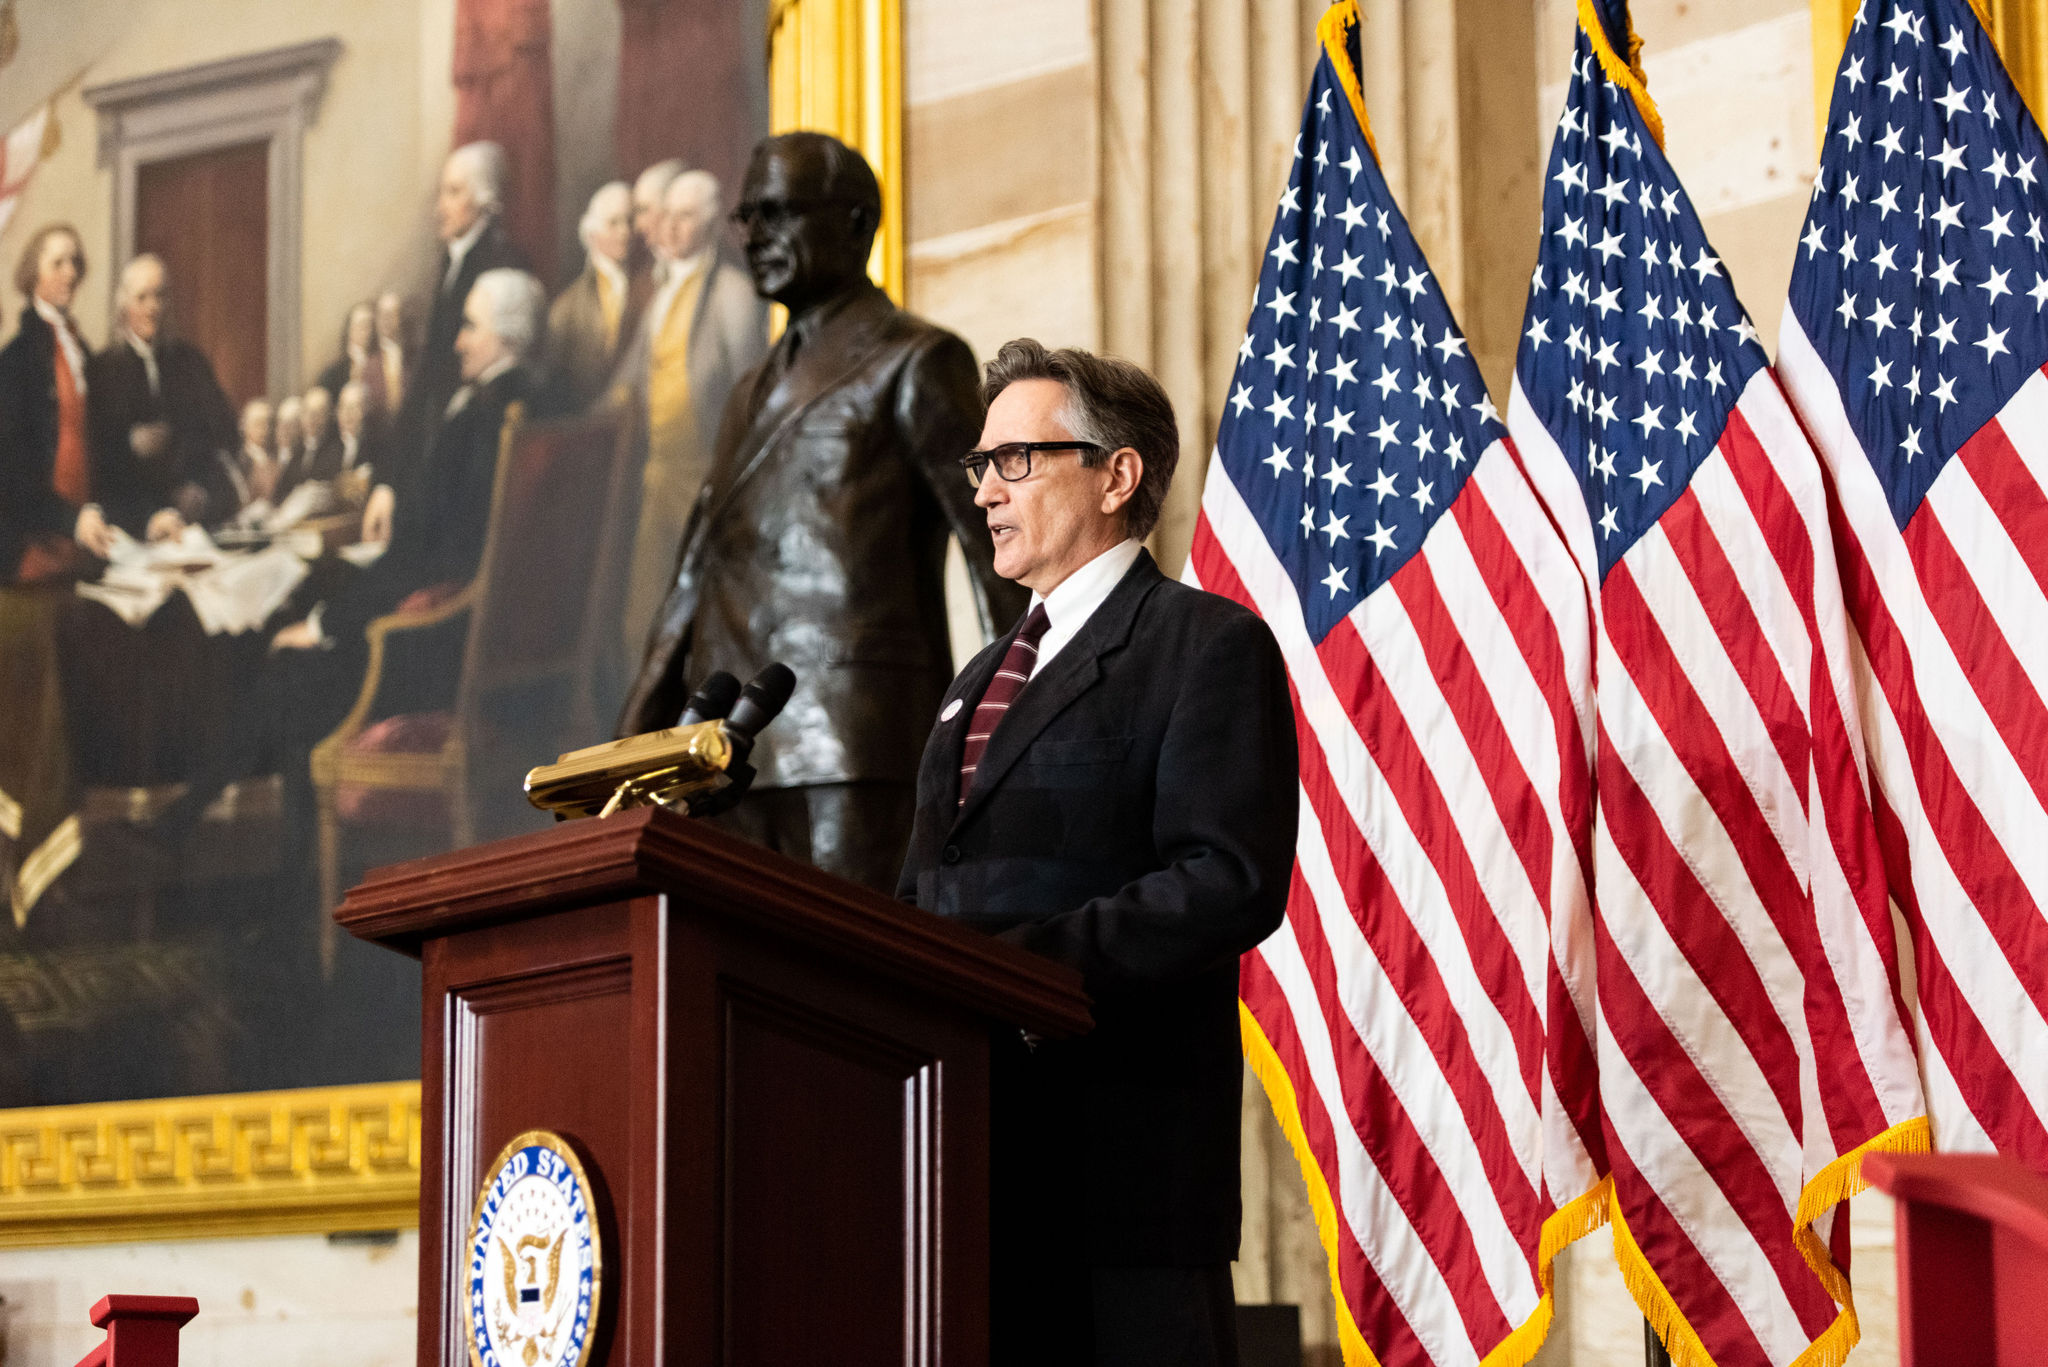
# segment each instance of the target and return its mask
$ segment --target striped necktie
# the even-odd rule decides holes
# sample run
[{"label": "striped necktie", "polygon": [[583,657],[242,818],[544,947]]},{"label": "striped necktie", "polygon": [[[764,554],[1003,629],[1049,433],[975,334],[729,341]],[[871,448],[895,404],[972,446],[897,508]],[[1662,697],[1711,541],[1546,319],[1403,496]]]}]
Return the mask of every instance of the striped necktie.
[{"label": "striped necktie", "polygon": [[1016,634],[975,709],[963,747],[957,805],[963,805],[972,786],[977,767],[991,737],[1009,707],[1025,686],[1036,660],[1039,642],[1050,625],[1043,603],[1033,607]]}]

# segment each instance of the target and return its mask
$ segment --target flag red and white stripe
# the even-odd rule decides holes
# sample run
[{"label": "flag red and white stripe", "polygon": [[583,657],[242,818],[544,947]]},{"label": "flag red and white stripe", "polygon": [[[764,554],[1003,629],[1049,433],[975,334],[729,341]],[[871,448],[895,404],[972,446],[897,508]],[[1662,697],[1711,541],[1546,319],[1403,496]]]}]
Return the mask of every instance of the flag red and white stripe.
[{"label": "flag red and white stripe", "polygon": [[1912,931],[1924,1081],[1937,1144],[1944,1150],[1997,1150],[2048,1170],[2048,922],[2048,719],[2041,684],[2048,672],[2048,375],[2037,373],[1950,461],[1903,532],[1843,410],[1841,392],[1789,310],[1781,333],[1779,365],[1834,479],[1844,584],[1857,635],[1859,691],[1892,890]]},{"label": "flag red and white stripe", "polygon": [[1293,682],[1302,765],[1301,837],[1286,925],[1242,964],[1241,993],[1253,1064],[1282,1068],[1299,1108],[1295,1141],[1327,1193],[1339,1300],[1362,1345],[1385,1363],[1479,1363],[1534,1321],[1522,1342],[1532,1354],[1547,1326],[1549,1262],[1567,1242],[1601,1223],[1605,1201],[1590,1033],[1592,948],[1582,860],[1591,800],[1585,764],[1585,614],[1583,587],[1504,441],[1494,443],[1422,552],[1319,645],[1311,642],[1290,583],[1224,469],[1212,466],[1186,577],[1258,610],[1280,638]]},{"label": "flag red and white stripe", "polygon": [[4,232],[18,205],[20,196],[36,168],[52,149],[53,117],[51,105],[46,101],[12,129],[0,143],[0,232]]},{"label": "flag red and white stripe", "polygon": [[1521,470],[1450,311],[1378,169],[1348,44],[1360,19],[1349,0],[1324,17],[1323,48],[1207,481],[1186,577],[1255,610],[1271,627],[1289,667],[1301,760],[1299,840],[1285,924],[1242,963],[1240,989],[1245,1050],[1298,1154],[1331,1264],[1344,1357],[1352,1367],[1513,1367],[1535,1354],[1551,1321],[1552,1263],[1559,1249],[1603,1220],[1607,1193],[1592,1041],[1593,947],[1587,877],[1592,819],[1590,657],[1585,582]]},{"label": "flag red and white stripe", "polygon": [[1863,1149],[1925,1147],[1926,1127],[1868,791],[1846,624],[1820,468],[1663,151],[1654,106],[1608,31],[1627,33],[1624,6],[1583,4],[1574,75],[1547,176],[1544,229],[1508,427],[1593,592],[1597,811],[1593,859],[1598,1061],[1617,1255],[1630,1289],[1680,1367],[1781,1367],[1839,1362],[1858,1336],[1834,1206],[1857,1188]]},{"label": "flag red and white stripe", "polygon": [[[2041,225],[2048,220],[2048,145],[1972,7],[1961,0],[1869,0],[1857,12],[1833,93],[1827,143],[1781,327],[1779,365],[1788,392],[1830,473],[1835,538],[1855,647],[1855,678],[1891,895],[1912,938],[1922,1073],[1936,1143],[1944,1150],[1996,1149],[2048,1172],[2048,629],[2048,283]],[[1925,155],[1911,156],[1878,127],[1924,130]],[[1925,202],[1925,215],[1888,215],[1888,204]],[[1903,324],[1895,336],[1868,316],[1880,308]],[[1915,269],[1879,273],[1894,259]]]}]

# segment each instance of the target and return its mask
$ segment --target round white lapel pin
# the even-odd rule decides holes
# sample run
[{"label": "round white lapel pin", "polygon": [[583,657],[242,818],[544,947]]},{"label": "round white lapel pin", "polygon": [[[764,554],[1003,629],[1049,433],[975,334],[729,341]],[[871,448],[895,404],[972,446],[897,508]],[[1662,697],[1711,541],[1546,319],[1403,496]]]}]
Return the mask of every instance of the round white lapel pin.
[{"label": "round white lapel pin", "polygon": [[940,722],[949,721],[959,713],[963,705],[963,700],[956,698],[945,706],[940,715]]}]

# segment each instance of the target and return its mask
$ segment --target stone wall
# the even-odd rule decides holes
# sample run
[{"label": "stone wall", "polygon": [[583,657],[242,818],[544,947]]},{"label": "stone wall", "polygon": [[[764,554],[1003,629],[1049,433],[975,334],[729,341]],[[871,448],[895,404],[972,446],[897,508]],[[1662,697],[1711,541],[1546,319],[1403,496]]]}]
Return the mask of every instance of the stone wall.
[{"label": "stone wall", "polygon": [[418,1240],[411,1232],[400,1235],[326,1238],[316,1235],[0,1251],[0,1363],[7,1367],[71,1367],[105,1337],[88,1321],[91,1307],[108,1292],[194,1297],[201,1313],[179,1336],[183,1367],[234,1367],[265,1362],[304,1367],[409,1367],[416,1359]]}]

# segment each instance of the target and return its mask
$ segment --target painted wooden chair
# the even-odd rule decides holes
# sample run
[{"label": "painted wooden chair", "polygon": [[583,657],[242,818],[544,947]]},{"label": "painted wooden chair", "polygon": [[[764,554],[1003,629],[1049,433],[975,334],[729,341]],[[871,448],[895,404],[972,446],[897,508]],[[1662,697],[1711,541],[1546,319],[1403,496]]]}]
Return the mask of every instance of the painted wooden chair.
[{"label": "painted wooden chair", "polygon": [[[485,547],[476,574],[468,584],[416,595],[367,627],[368,665],[355,704],[342,723],[312,751],[323,911],[323,958],[330,962],[334,940],[325,912],[339,901],[342,833],[348,827],[434,830],[459,848],[478,838],[478,799],[523,807],[517,783],[526,768],[609,734],[597,692],[604,652],[618,636],[616,621],[632,526],[626,519],[630,448],[617,415],[529,423],[515,404],[503,429]],[[458,678],[452,705],[404,711],[381,699],[409,650],[439,658]]]}]

